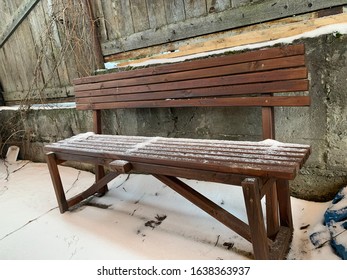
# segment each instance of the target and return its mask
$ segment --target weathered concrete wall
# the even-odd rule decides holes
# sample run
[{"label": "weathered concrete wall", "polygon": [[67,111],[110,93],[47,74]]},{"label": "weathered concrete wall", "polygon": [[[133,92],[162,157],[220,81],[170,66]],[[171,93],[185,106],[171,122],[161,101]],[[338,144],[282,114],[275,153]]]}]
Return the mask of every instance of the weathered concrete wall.
[{"label": "weathered concrete wall", "polygon": [[277,132],[277,139],[281,141],[290,141],[310,144],[313,148],[310,158],[302,172],[306,176],[300,176],[292,185],[292,192],[294,196],[318,200],[330,199],[340,187],[347,183],[347,121],[347,89],[346,85],[347,79],[347,35],[331,34],[316,38],[304,40],[306,46],[307,58],[311,80],[310,94],[312,98],[312,104],[310,108],[292,108],[278,109],[276,126]]},{"label": "weathered concrete wall", "polygon": [[[300,175],[291,185],[293,195],[300,198],[319,201],[324,201],[332,198],[341,187],[347,184],[347,79],[347,35],[332,34],[310,39],[301,39],[306,45],[307,58],[311,83],[310,94],[312,98],[312,106],[308,108],[276,108],[276,139],[280,141],[303,143],[312,145],[312,154],[302,170]],[[208,138],[242,140],[261,140],[261,131],[260,110],[252,108],[171,108],[166,109],[133,109],[110,111],[103,112],[104,133],[131,135],[154,135],[176,137]],[[74,135],[80,132],[90,131],[92,127],[91,112],[78,111],[71,109],[34,110],[22,115],[17,111],[0,111],[0,123],[4,124],[0,131],[0,140],[4,141],[16,131],[26,130],[15,134],[6,143],[21,145],[21,157],[37,161],[44,161],[42,150],[44,144]]]}]

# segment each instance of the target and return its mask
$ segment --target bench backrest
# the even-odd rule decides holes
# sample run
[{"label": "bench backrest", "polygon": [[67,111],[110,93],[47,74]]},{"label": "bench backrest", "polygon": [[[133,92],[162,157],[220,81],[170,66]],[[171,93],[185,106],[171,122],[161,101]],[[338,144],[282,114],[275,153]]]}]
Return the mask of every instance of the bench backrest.
[{"label": "bench backrest", "polygon": [[[302,93],[309,90],[308,73],[305,63],[305,51],[304,44],[297,45],[276,47],[220,56],[162,65],[148,67],[100,75],[85,77],[74,80],[74,88],[77,109],[94,111],[94,129],[95,133],[101,133],[100,109],[129,108],[174,107],[193,107],[258,106],[262,107],[263,138],[275,138],[273,106],[310,106],[310,97],[305,94],[293,95],[293,91]],[[280,96],[274,94],[282,92]],[[282,93],[290,93],[286,95]]]}]

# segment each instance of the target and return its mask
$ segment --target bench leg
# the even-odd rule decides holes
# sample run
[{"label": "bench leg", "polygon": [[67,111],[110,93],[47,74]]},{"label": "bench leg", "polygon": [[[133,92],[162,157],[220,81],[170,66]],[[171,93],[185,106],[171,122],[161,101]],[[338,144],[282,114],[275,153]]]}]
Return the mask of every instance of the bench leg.
[{"label": "bench leg", "polygon": [[270,259],[269,251],[269,247],[263,214],[261,203],[260,187],[260,183],[259,179],[255,178],[251,178],[243,180],[242,185],[246,208],[251,235],[251,237],[255,259]]},{"label": "bench leg", "polygon": [[68,205],[64,191],[59,171],[57,162],[56,157],[54,153],[47,153],[46,156],[48,166],[50,174],[54,188],[57,200],[61,214],[68,210]]},{"label": "bench leg", "polygon": [[266,208],[267,234],[270,239],[274,240],[280,228],[279,215],[278,207],[279,207],[278,203],[278,199],[276,186],[276,182],[274,182],[272,186],[269,189],[266,195]]},{"label": "bench leg", "polygon": [[[105,171],[103,166],[99,165],[95,165],[95,178],[96,182],[99,182],[104,176],[105,178]],[[106,194],[108,190],[108,187],[106,183],[98,192],[97,195],[100,197]]]},{"label": "bench leg", "polygon": [[281,226],[288,227],[292,232],[293,230],[293,225],[290,195],[290,191],[289,184],[288,180],[277,180],[277,193],[279,206],[280,222]]}]

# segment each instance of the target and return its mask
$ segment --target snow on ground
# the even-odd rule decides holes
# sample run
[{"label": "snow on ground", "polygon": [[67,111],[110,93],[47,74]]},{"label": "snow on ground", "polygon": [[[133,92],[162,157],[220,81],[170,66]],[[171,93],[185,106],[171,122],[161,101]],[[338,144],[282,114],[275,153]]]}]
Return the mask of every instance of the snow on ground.
[{"label": "snow on ground", "polygon": [[[60,215],[46,163],[34,163],[27,161],[19,161],[11,165],[0,160],[0,260],[180,260],[246,260],[251,258],[251,244],[243,239],[154,178],[147,175],[122,175],[110,183],[110,191],[103,198],[94,198],[72,211]],[[321,248],[315,248],[310,241],[309,236],[316,227],[322,223],[324,213],[330,203],[315,203],[292,198],[292,203],[295,229],[292,245],[288,256],[288,260],[338,260],[327,241]],[[189,181],[190,185],[209,197],[215,202],[228,210],[232,210],[239,218],[246,220],[241,188],[195,181]],[[61,167],[62,180],[70,197],[94,181],[94,174],[68,167]]]}]

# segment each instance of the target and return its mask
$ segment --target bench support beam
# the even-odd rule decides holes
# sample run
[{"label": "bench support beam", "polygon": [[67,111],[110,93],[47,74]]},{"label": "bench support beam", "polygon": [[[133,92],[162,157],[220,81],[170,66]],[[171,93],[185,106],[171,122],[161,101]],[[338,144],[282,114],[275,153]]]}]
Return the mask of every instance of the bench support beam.
[{"label": "bench support beam", "polygon": [[[159,175],[154,174],[153,176],[168,186],[207,213],[243,237],[247,240],[251,242],[251,233],[248,225],[213,202],[183,182],[176,178],[171,176]],[[264,244],[267,244],[266,240]]]},{"label": "bench support beam", "polygon": [[114,172],[110,172],[98,181],[88,188],[88,189],[73,197],[68,200],[68,206],[71,207],[77,204],[91,196],[95,194],[99,196],[100,192],[104,187],[105,185],[107,188],[107,183],[108,183],[119,175],[119,173]]},{"label": "bench support beam", "polygon": [[57,159],[55,153],[51,152],[46,154],[46,158],[49,170],[53,185],[56,196],[60,211],[61,214],[69,210],[69,208],[73,206],[87,198],[93,195],[100,195],[100,193],[104,193],[105,187],[106,189],[108,183],[119,175],[119,173],[111,172],[104,176],[98,180],[91,186],[86,190],[75,196],[71,198],[67,199],[65,194],[64,189],[58,167],[58,164],[62,162]]}]

